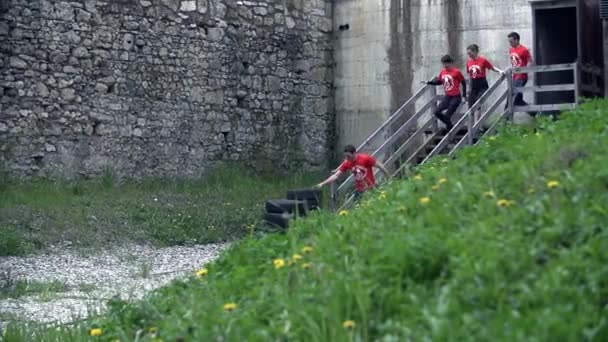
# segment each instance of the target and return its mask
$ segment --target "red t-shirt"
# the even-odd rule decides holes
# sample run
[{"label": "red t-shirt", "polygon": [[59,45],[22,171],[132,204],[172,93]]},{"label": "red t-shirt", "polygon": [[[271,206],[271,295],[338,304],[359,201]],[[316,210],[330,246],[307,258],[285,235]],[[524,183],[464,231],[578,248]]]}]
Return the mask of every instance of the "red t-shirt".
[{"label": "red t-shirt", "polygon": [[353,161],[345,160],[341,165],[339,169],[341,172],[345,172],[351,170],[356,182],[356,187],[357,191],[362,192],[372,188],[375,186],[375,178],[373,168],[376,164],[376,159],[372,156],[362,153],[358,153]]},{"label": "red t-shirt", "polygon": [[445,68],[440,72],[439,78],[443,84],[444,89],[447,96],[460,96],[461,91],[460,87],[462,82],[465,80],[463,75],[459,69],[455,68],[445,69]]},{"label": "red t-shirt", "polygon": [[481,79],[486,78],[486,70],[490,70],[494,69],[494,67],[489,60],[482,56],[479,56],[475,59],[469,59],[467,63],[467,70],[472,80],[473,79]]},{"label": "red t-shirt", "polygon": [[[510,50],[510,58],[512,67],[525,67],[529,64],[531,57],[529,50],[525,46],[520,44],[520,45],[516,47],[512,47]],[[527,73],[513,73],[513,79],[525,80],[529,79]]]}]

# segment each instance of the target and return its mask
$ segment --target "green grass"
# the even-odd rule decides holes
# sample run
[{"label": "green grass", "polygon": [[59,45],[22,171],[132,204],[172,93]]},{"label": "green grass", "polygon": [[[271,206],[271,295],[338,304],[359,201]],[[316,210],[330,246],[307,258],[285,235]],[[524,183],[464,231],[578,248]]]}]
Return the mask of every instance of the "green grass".
[{"label": "green grass", "polygon": [[[565,115],[557,124],[540,120],[536,135],[531,128],[504,127],[496,138],[460,152],[452,162],[439,158],[419,169],[420,179],[393,182],[344,216],[320,213],[296,224],[285,234],[270,234],[260,238],[246,237],[210,266],[206,278],[181,280],[156,291],[138,303],[111,302],[107,314],[61,330],[22,325],[8,326],[6,341],[88,341],[90,328],[101,328],[104,334],[95,340],[153,341],[149,329],[156,326],[163,341],[594,341],[608,341],[608,147],[608,102],[593,102]],[[272,263],[276,258],[290,259],[298,252],[304,259],[276,270]],[[237,303],[235,311],[224,311],[224,303]],[[342,322],[354,320],[355,328],[345,329]],[[302,253],[303,246],[313,246],[312,253]],[[551,181],[559,182],[555,188],[548,187]],[[420,199],[426,197],[431,201],[423,205]]]},{"label": "green grass", "polygon": [[214,170],[204,178],[193,180],[177,180],[161,179],[140,181],[120,180],[109,168],[97,179],[76,181],[37,179],[27,181],[9,180],[0,181],[0,256],[29,254],[49,246],[69,242],[76,247],[106,247],[110,244],[127,241],[150,242],[161,245],[197,244],[226,241],[242,237],[259,226],[264,203],[268,198],[283,198],[288,188],[306,186],[316,183],[322,176],[297,174],[281,175],[262,175],[251,173],[244,167],[233,165]]}]

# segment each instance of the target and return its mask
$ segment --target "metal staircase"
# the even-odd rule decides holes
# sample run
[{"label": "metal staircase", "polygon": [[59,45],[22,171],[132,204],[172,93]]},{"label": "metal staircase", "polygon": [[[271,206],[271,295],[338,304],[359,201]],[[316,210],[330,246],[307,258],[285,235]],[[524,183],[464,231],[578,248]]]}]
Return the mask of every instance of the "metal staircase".
[{"label": "metal staircase", "polygon": [[[406,177],[411,174],[411,168],[427,162],[431,158],[440,154],[452,155],[463,146],[476,144],[485,136],[493,133],[498,123],[504,119],[512,120],[514,112],[544,112],[572,108],[579,102],[579,86],[578,82],[581,72],[577,63],[570,64],[546,65],[512,69],[499,77],[471,108],[463,112],[463,104],[452,118],[455,127],[444,135],[438,126],[438,121],[433,114],[440,98],[437,94],[435,86],[424,85],[396,111],[358,147],[358,151],[371,154],[383,162],[391,172],[393,177]],[[514,90],[511,85],[512,73],[539,73],[571,70],[574,74],[574,82],[569,84],[529,86],[520,89],[518,91],[540,93],[546,92],[567,91],[574,92],[574,102],[532,105],[521,107],[514,106]],[[333,210],[341,210],[353,201],[352,188],[355,180],[349,175],[345,180],[332,186],[331,195]],[[474,113],[482,109],[480,117],[476,121]]]}]

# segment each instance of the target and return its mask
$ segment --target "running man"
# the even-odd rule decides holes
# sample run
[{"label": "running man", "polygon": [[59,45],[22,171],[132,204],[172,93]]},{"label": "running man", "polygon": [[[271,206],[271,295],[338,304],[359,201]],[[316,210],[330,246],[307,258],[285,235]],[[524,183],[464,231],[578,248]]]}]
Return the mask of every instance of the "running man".
[{"label": "running man", "polygon": [[355,178],[355,185],[356,189],[355,194],[355,202],[360,199],[364,192],[374,188],[376,185],[376,181],[373,168],[375,167],[379,169],[383,172],[387,179],[390,178],[390,174],[383,164],[371,155],[357,152],[355,147],[351,145],[347,145],[344,149],[345,159],[336,172],[324,181],[316,185],[315,188],[320,188],[327,184],[333,183],[344,173],[350,170]]},{"label": "running man", "polygon": [[[467,54],[469,58],[467,65],[467,71],[469,74],[471,81],[471,89],[469,93],[468,102],[469,109],[473,107],[473,106],[478,100],[489,88],[489,87],[486,77],[486,71],[491,70],[504,75],[504,71],[497,68],[487,59],[484,57],[479,55],[479,46],[475,44],[472,44],[467,47]],[[474,113],[475,117],[475,121],[478,121],[481,113],[481,108]]]},{"label": "running man", "polygon": [[[516,32],[511,32],[508,36],[509,43],[511,47],[510,50],[510,57],[511,65],[513,68],[530,66],[533,62],[529,49],[520,43],[520,35]],[[525,106],[529,105],[523,100],[523,92],[519,88],[523,88],[526,84],[528,80],[528,73],[513,73],[513,86],[514,100],[513,102],[514,106]],[[534,117],[537,113],[528,112],[528,114]]]},{"label": "running man", "polygon": [[[451,56],[446,55],[441,58],[441,63],[443,64],[443,68],[439,76],[430,81],[423,81],[422,84],[435,85],[443,85],[445,92],[445,96],[436,109],[435,116],[446,125],[447,132],[454,128],[451,119],[452,116],[459,107],[462,101],[460,92],[462,87],[462,97],[466,98],[466,81],[460,70],[453,66],[454,62]],[[441,113],[445,111],[445,115]]]}]

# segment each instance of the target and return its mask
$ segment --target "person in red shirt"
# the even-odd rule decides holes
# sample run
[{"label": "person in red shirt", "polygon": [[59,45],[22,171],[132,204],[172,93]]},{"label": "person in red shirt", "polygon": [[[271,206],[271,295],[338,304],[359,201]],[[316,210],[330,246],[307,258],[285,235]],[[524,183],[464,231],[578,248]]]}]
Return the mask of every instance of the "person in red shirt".
[{"label": "person in red shirt", "polygon": [[[469,93],[468,104],[470,109],[489,88],[486,76],[486,71],[491,70],[503,74],[504,72],[493,65],[489,60],[484,57],[479,55],[479,46],[475,44],[472,44],[467,47],[467,54],[469,58],[467,65],[467,71],[471,80],[471,89]],[[478,120],[481,110],[480,108],[474,115],[476,116],[475,122]]]},{"label": "person in red shirt", "polygon": [[[508,36],[509,43],[511,47],[509,52],[510,56],[511,65],[513,68],[530,66],[532,63],[532,57],[528,48],[521,44],[520,43],[520,35],[516,32],[511,32]],[[526,84],[528,80],[528,73],[513,73],[513,80],[512,84],[513,88],[514,98],[513,102],[515,106],[527,106],[528,104],[524,101],[522,92],[519,88],[523,88]],[[529,112],[528,114],[532,116],[536,116],[536,113]]]},{"label": "person in red shirt", "polygon": [[[461,94],[461,88],[462,90],[462,97],[466,98],[466,82],[464,77],[460,70],[453,65],[454,62],[451,56],[446,55],[441,58],[443,68],[439,76],[430,81],[422,82],[422,83],[430,85],[443,85],[445,92],[445,96],[438,106],[435,112],[435,116],[446,125],[446,128],[449,132],[453,127],[451,117],[459,107],[462,101]],[[445,111],[445,115],[441,113]]]},{"label": "person in red shirt", "polygon": [[344,150],[345,155],[345,159],[343,162],[334,174],[322,182],[316,185],[315,188],[320,188],[327,184],[335,182],[339,177],[339,176],[348,171],[351,171],[355,180],[355,201],[359,200],[365,191],[372,189],[376,186],[376,181],[373,168],[377,168],[381,170],[387,178],[390,178],[390,174],[383,164],[371,155],[361,153],[357,153],[356,148],[352,145],[347,145]]}]

